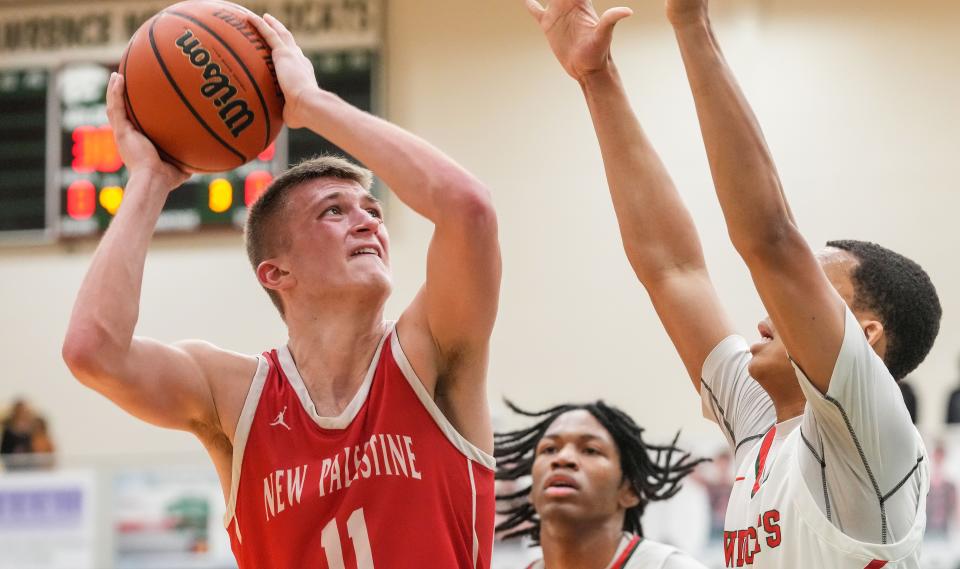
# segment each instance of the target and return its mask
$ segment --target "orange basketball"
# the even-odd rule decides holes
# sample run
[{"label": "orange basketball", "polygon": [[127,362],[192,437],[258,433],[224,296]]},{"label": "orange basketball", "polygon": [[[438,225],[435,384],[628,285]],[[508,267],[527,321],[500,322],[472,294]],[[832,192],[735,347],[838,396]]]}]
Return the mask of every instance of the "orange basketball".
[{"label": "orange basketball", "polygon": [[218,172],[235,168],[251,160],[271,144],[282,126],[283,97],[273,66],[270,47],[248,20],[252,13],[239,5],[219,0],[190,0],[172,5],[145,22],[132,37],[120,62],[120,73],[125,77],[127,114],[136,127],[152,141],[164,159],[186,170],[196,172]]}]

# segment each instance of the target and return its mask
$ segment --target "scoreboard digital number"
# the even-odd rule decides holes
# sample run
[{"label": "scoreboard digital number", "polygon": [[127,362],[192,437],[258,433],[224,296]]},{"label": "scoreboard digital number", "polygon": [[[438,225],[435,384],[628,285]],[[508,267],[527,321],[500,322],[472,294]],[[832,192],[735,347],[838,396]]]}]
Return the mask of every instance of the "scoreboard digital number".
[{"label": "scoreboard digital number", "polygon": [[[105,88],[110,74],[115,68],[94,64],[74,64],[60,68],[57,80],[60,109],[60,166],[59,177],[60,205],[60,231],[62,236],[71,237],[95,234],[104,230],[121,205],[128,174],[114,141],[113,134],[106,118]],[[275,145],[271,145],[253,161],[233,171],[215,174],[196,174],[170,195],[157,225],[157,231],[189,231],[204,227],[241,227],[245,218],[246,209],[268,185],[277,169]]]},{"label": "scoreboard digital number", "polygon": [[[75,64],[59,69],[58,84],[60,111],[60,168],[59,172],[60,234],[65,237],[86,236],[103,231],[122,204],[127,172],[114,142],[112,132],[106,119],[105,90],[109,74],[117,68],[91,64]],[[170,194],[157,225],[157,231],[187,231],[203,228],[225,227],[242,228],[249,207],[283,167],[314,155],[340,151],[327,141],[310,132],[287,131],[253,161],[229,172],[214,174],[195,174],[182,186]],[[370,110],[374,53],[367,50],[319,53],[311,54],[319,83],[364,110]]]}]

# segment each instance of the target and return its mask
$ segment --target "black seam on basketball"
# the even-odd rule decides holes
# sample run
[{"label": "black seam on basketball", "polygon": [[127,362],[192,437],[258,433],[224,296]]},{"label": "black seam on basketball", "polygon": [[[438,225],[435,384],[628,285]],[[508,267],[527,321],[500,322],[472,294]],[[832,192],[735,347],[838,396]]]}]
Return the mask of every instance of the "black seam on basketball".
[{"label": "black seam on basketball", "polygon": [[[188,164],[178,159],[165,150],[158,144],[150,138],[150,136],[146,133],[137,117],[125,83],[123,94],[124,101],[129,112],[129,117],[137,130],[149,140],[163,160],[174,163],[181,168],[203,171],[204,169]],[[129,58],[129,52],[126,59],[124,59],[123,74],[126,83],[126,71]]]},{"label": "black seam on basketball", "polygon": [[148,35],[152,49],[164,75],[183,103],[199,123],[211,136],[228,150],[240,158],[244,164],[247,160],[246,157],[231,146],[216,133],[200,116],[190,103],[171,76],[158,50],[153,31],[156,21],[150,26]]},{"label": "black seam on basketball", "polygon": [[188,169],[200,172],[209,172],[208,169],[196,167],[185,163],[173,156],[169,153],[157,147],[158,154],[163,161],[172,163],[182,169]]},{"label": "black seam on basketball", "polygon": [[207,25],[193,17],[179,12],[167,10],[166,13],[178,16],[194,23],[199,26],[207,32],[223,45],[230,53],[246,74],[262,106],[266,123],[265,138],[265,142],[264,147],[268,146],[270,141],[270,113],[258,84],[250,71],[243,61],[233,49],[217,33],[210,29]]},{"label": "black seam on basketball", "polygon": [[849,433],[854,443],[874,490],[877,499],[879,503],[881,519],[881,544],[887,544],[887,522],[884,501],[876,479],[870,467],[860,442],[853,428],[847,413],[845,409],[839,401],[828,395],[824,395],[824,399],[834,405],[840,412]]}]

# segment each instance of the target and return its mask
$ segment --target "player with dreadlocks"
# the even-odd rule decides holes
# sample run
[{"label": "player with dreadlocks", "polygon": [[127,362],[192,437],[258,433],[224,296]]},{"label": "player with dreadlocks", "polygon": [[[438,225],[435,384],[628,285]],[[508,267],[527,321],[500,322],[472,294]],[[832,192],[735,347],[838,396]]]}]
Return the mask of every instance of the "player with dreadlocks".
[{"label": "player with dreadlocks", "polygon": [[535,423],[527,428],[495,435],[496,480],[512,481],[531,476],[531,484],[521,490],[498,495],[497,500],[506,507],[499,512],[507,517],[496,527],[504,539],[527,536],[542,547],[544,558],[530,565],[529,569],[705,569],[703,565],[670,546],[643,539],[641,517],[648,502],[668,499],[679,491],[681,482],[704,459],[694,459],[676,446],[677,437],[669,444],[661,446],[647,443],[643,438],[643,430],[626,413],[601,401],[584,404],[565,404],[537,412],[524,411],[508,401],[507,405],[518,414],[535,419]]}]

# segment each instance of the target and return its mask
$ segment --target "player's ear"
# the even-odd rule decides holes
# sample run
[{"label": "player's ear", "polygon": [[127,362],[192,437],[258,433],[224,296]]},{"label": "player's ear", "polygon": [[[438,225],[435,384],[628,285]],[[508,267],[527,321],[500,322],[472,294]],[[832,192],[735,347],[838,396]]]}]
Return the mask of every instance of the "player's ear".
[{"label": "player's ear", "polygon": [[296,281],[295,277],[280,264],[278,259],[268,259],[263,261],[257,266],[256,273],[258,280],[262,286],[268,289],[277,291],[290,288]]},{"label": "player's ear", "polygon": [[625,509],[625,510],[636,506],[640,503],[640,499],[634,490],[632,485],[629,479],[625,478],[621,484],[618,501],[619,505]]},{"label": "player's ear", "polygon": [[877,320],[864,320],[860,322],[863,329],[865,337],[870,345],[879,353],[880,349],[885,347],[886,344],[885,331],[883,324]]}]

